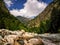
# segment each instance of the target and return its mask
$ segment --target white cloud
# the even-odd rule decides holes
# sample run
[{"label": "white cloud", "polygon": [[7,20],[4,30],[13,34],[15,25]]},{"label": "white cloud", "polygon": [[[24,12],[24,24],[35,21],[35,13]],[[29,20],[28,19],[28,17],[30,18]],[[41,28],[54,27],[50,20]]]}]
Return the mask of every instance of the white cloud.
[{"label": "white cloud", "polygon": [[10,10],[10,13],[14,15],[15,16],[24,16],[29,18],[35,16],[36,16],[44,10],[44,9],[47,5],[47,4],[43,2],[39,2],[36,0],[26,0],[28,1],[24,4],[24,8],[19,10],[17,9]]},{"label": "white cloud", "polygon": [[4,0],[4,1],[7,5],[8,7],[12,6],[10,5],[13,4],[11,0]]}]

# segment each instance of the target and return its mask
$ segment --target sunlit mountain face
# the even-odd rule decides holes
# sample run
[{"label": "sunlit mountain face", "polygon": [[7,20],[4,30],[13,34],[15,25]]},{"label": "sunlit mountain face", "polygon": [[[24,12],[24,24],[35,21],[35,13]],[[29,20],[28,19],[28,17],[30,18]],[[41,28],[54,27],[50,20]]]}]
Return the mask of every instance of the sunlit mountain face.
[{"label": "sunlit mountain face", "polygon": [[34,18],[35,17],[45,9],[48,4],[52,2],[52,0],[5,0],[3,1],[7,4],[6,5],[12,15],[13,14],[15,16],[23,16],[29,18]]}]

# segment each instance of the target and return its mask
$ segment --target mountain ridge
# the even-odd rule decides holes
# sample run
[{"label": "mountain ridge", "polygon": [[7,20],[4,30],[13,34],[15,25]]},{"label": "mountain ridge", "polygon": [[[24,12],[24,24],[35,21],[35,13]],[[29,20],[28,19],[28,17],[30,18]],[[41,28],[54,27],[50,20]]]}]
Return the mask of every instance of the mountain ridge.
[{"label": "mountain ridge", "polygon": [[32,19],[24,17],[20,16],[17,16],[16,18],[26,25],[27,25],[27,23]]}]

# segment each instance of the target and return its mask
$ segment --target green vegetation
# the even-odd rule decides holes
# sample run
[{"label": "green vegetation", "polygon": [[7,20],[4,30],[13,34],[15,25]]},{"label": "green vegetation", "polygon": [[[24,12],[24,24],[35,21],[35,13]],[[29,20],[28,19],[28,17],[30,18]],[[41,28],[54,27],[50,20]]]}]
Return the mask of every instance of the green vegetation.
[{"label": "green vegetation", "polygon": [[25,24],[23,24],[17,19],[15,18],[17,17],[15,17],[9,13],[9,12],[5,6],[4,2],[1,0],[0,1],[0,29],[5,29],[14,30],[18,30],[22,29],[27,30],[27,28],[23,25]]},{"label": "green vegetation", "polygon": [[41,32],[40,30],[40,33],[44,33],[47,32],[50,26],[50,20],[45,20],[47,21],[41,21],[40,28]]},{"label": "green vegetation", "polygon": [[29,32],[41,33],[43,33],[47,32],[50,26],[50,20],[45,20],[40,22],[40,26],[38,27],[33,27],[28,29]]}]

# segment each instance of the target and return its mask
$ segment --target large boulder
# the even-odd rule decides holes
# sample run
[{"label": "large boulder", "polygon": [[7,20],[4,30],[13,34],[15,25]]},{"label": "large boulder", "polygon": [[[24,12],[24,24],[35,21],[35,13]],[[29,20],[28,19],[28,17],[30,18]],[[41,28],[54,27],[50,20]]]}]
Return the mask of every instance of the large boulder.
[{"label": "large boulder", "polygon": [[24,39],[28,39],[33,37],[35,36],[31,33],[25,32],[22,36]]},{"label": "large boulder", "polygon": [[28,41],[28,42],[34,45],[42,45],[43,43],[41,38],[33,38]]},{"label": "large boulder", "polygon": [[3,38],[8,42],[5,43],[8,43],[12,45],[14,44],[14,41],[18,40],[19,36],[18,38],[18,35],[8,35]]}]

